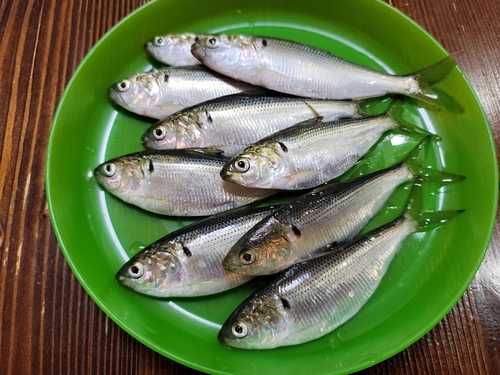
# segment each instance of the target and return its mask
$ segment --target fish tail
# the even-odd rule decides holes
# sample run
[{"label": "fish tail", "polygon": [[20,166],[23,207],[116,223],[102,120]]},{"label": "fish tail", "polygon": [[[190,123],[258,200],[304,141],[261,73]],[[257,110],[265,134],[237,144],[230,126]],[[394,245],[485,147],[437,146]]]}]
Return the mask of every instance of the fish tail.
[{"label": "fish tail", "polygon": [[457,113],[463,112],[463,108],[452,96],[441,90],[433,86],[445,78],[456,65],[455,61],[452,56],[448,56],[432,65],[410,76],[416,81],[418,88],[415,93],[409,93],[409,96],[434,108],[445,109],[452,112]]},{"label": "fish tail", "polygon": [[410,170],[413,175],[418,181],[425,182],[442,183],[444,184],[458,182],[464,180],[465,176],[424,167],[422,166],[427,148],[429,147],[431,136],[426,136],[405,159],[404,163]]},{"label": "fish tail", "polygon": [[430,136],[434,141],[438,141],[441,139],[439,136],[419,127],[415,124],[407,120],[404,115],[404,106],[405,102],[401,99],[395,99],[392,104],[387,113],[393,118],[397,125],[397,129],[405,132],[411,134],[420,135],[424,137]]},{"label": "fish tail", "polygon": [[465,212],[465,209],[461,209],[457,210],[447,210],[428,212],[420,212],[418,213],[410,211],[407,211],[404,215],[416,223],[416,231],[426,231],[440,226],[446,222],[452,219]]}]

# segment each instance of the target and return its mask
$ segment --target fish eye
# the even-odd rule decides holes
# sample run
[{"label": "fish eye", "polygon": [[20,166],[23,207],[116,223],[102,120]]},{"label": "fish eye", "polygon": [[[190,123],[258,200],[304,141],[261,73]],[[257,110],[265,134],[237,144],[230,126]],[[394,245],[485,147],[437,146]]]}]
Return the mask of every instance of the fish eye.
[{"label": "fish eye", "polygon": [[144,267],[142,263],[139,262],[135,262],[131,264],[128,270],[129,271],[129,275],[134,278],[139,278],[143,275],[144,271]]},{"label": "fish eye", "polygon": [[254,251],[252,250],[243,250],[240,254],[240,260],[242,264],[246,265],[251,264],[256,260],[256,256]]},{"label": "fish eye", "polygon": [[164,39],[164,38],[158,36],[154,38],[154,44],[159,47],[163,46],[165,42]]},{"label": "fish eye", "polygon": [[106,163],[103,167],[103,171],[104,175],[108,177],[112,177],[116,172],[116,165],[113,163]]},{"label": "fish eye", "polygon": [[219,43],[218,42],[218,38],[216,37],[211,37],[207,39],[207,46],[211,48],[215,48],[217,47]]},{"label": "fish eye", "polygon": [[166,134],[165,129],[163,125],[160,125],[156,127],[153,132],[153,135],[156,140],[162,140],[165,138]]},{"label": "fish eye", "polygon": [[242,338],[248,335],[248,328],[246,324],[241,322],[236,322],[232,325],[231,330],[233,335],[237,338]]},{"label": "fish eye", "polygon": [[130,87],[130,83],[128,79],[123,79],[125,80],[120,81],[117,85],[118,90],[121,92],[126,92]]},{"label": "fish eye", "polygon": [[246,172],[249,170],[250,166],[250,165],[249,161],[245,158],[237,158],[233,164],[234,169],[239,172]]}]

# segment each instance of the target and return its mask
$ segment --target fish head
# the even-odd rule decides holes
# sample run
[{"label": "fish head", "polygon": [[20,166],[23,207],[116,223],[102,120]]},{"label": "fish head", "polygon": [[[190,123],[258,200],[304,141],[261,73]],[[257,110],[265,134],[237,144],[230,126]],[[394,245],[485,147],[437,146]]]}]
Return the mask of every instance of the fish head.
[{"label": "fish head", "polygon": [[204,123],[200,121],[200,117],[195,112],[186,114],[181,112],[169,116],[165,119],[155,124],[146,131],[142,137],[143,145],[149,149],[179,149],[203,147],[204,135],[203,137]]},{"label": "fish head", "polygon": [[183,66],[196,64],[197,60],[191,55],[191,46],[195,41],[196,35],[192,33],[183,33],[181,34],[170,34],[161,36],[157,36],[150,41],[146,43],[145,48],[150,54],[158,60],[168,65],[175,66]]},{"label": "fish head", "polygon": [[243,70],[246,72],[246,68],[255,66],[258,58],[258,45],[256,42],[257,38],[252,36],[238,35],[222,35],[207,35],[198,38],[191,48],[191,52],[197,59],[210,68],[234,78],[238,78],[238,71]]},{"label": "fish head", "polygon": [[174,294],[178,294],[178,290],[181,286],[182,282],[183,274],[182,260],[177,257],[173,245],[169,244],[167,245],[161,245],[161,249],[157,245],[152,245],[144,249],[129,260],[116,274],[116,280],[121,284],[133,290],[143,294],[160,297],[165,297]]},{"label": "fish head", "polygon": [[148,110],[153,109],[160,101],[162,94],[158,79],[161,79],[161,73],[158,71],[151,71],[153,72],[140,73],[120,81],[111,86],[109,90],[109,97],[117,104],[128,110],[138,114],[148,116],[149,114]]},{"label": "fish head", "polygon": [[145,148],[157,150],[168,149],[173,149],[177,148],[177,144],[176,129],[174,124],[170,121],[166,119],[166,120],[157,122],[153,125],[143,134],[142,139],[143,144]]},{"label": "fish head", "polygon": [[226,255],[222,263],[224,269],[231,272],[248,275],[267,275],[276,273],[288,266],[293,252],[293,234],[288,224],[282,224],[272,216],[258,224],[238,240]]},{"label": "fish head", "polygon": [[130,155],[111,160],[101,164],[94,171],[94,175],[97,181],[100,185],[111,193],[129,202],[136,196],[140,196],[143,191],[145,183],[145,168],[148,168],[149,162],[147,158],[136,155]]},{"label": "fish head", "polygon": [[237,348],[250,349],[267,349],[275,347],[286,337],[287,333],[286,313],[281,305],[280,299],[276,296],[275,298],[263,297],[257,297],[249,299],[233,312],[223,325],[218,334],[218,340],[224,345]]},{"label": "fish head", "polygon": [[286,175],[286,171],[288,164],[284,162],[284,150],[279,146],[280,142],[260,142],[246,148],[242,153],[234,157],[225,164],[220,174],[224,180],[236,183],[248,187],[268,189],[278,188],[279,179]]}]

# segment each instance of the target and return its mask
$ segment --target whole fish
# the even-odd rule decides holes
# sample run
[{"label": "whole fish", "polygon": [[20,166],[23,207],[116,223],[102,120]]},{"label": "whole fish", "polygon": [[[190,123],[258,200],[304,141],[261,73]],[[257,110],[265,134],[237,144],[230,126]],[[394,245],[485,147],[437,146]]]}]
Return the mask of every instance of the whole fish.
[{"label": "whole fish", "polygon": [[109,90],[109,95],[112,101],[126,109],[137,114],[158,119],[162,119],[179,110],[189,106],[222,96],[243,92],[262,92],[262,89],[224,76],[212,71],[201,65],[181,67],[167,67],[160,69],[154,69],[148,72],[138,73],[111,86]]},{"label": "whole fish", "polygon": [[[158,36],[147,42],[145,46],[146,50],[157,60],[160,62],[170,66],[188,66],[202,63],[194,57],[191,52],[191,47],[194,43],[197,37],[197,35],[193,33],[182,33],[180,34],[170,34]],[[199,36],[206,36],[203,34]]]},{"label": "whole fish", "polygon": [[126,202],[158,214],[178,216],[199,216],[210,215],[247,204],[268,197],[276,192],[249,188],[221,180],[219,173],[221,168],[228,159],[212,150],[199,151],[189,150],[163,150],[161,151],[147,151],[130,154],[106,162],[100,165],[95,169],[94,174],[99,184],[111,193]]},{"label": "whole fish", "polygon": [[[422,229],[421,224],[406,215],[350,243],[337,247],[333,244],[319,250],[327,253],[312,259],[295,265],[274,277],[269,283],[252,294],[234,311],[223,325],[218,335],[219,341],[228,346],[246,349],[268,349],[282,346],[295,345],[313,340],[329,333],[355,315],[373,294],[387,270],[391,262],[407,237],[414,232]],[[438,225],[457,214],[449,213],[445,219],[440,214]]]},{"label": "whole fish", "polygon": [[[390,94],[401,94],[432,103],[436,102],[436,91],[430,86],[442,79],[456,64],[452,58],[448,57],[433,65],[417,73],[405,76],[391,75],[363,67],[337,57],[328,52],[310,46],[276,38],[244,35],[221,35],[209,35],[199,39],[192,47],[192,54],[205,65],[214,70],[235,79],[293,95],[325,99],[345,99],[375,97]],[[441,94],[440,99],[452,102],[452,98]]]},{"label": "whole fish", "polygon": [[232,245],[249,229],[260,220],[274,210],[276,206],[254,208],[241,208],[215,215],[184,227],[167,235],[146,247],[133,257],[118,271],[116,278],[119,283],[137,292],[157,297],[190,297],[206,295],[217,293],[230,289],[248,281],[253,277],[228,272],[223,269],[221,263],[223,258]]},{"label": "whole fish", "polygon": [[241,274],[256,275],[265,275],[279,272],[297,262],[305,260],[314,255],[315,250],[333,242],[340,243],[352,239],[380,209],[395,189],[403,183],[417,180],[444,183],[459,181],[464,177],[411,165],[412,160],[406,162],[394,167],[346,182],[332,182],[310,192],[285,205],[266,217],[249,230],[231,249],[223,260],[223,266],[226,270]]},{"label": "whole fish", "polygon": [[390,113],[383,115],[355,120],[347,120],[335,122],[326,122],[322,120],[311,123],[307,121],[303,123],[287,128],[269,136],[247,147],[239,154],[235,156],[226,164],[221,172],[221,176],[224,180],[233,182],[249,187],[289,190],[308,189],[329,181],[341,175],[351,168],[380,138],[387,131],[401,126]]},{"label": "whole fish", "polygon": [[234,94],[202,103],[180,111],[155,124],[146,131],[142,138],[144,146],[150,149],[163,149],[201,147],[209,147],[223,149],[226,155],[233,155],[242,150],[248,145],[276,132],[308,119],[322,117],[324,121],[332,121],[342,118],[356,118],[360,116],[360,112],[356,103],[352,101],[341,101],[310,99],[289,96]]}]

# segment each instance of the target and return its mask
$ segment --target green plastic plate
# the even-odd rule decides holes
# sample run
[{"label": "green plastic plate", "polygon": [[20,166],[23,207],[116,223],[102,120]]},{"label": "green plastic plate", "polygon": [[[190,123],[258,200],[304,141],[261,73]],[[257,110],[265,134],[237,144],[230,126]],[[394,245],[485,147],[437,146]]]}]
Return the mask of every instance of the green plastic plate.
[{"label": "green plastic plate", "polygon": [[[462,295],[478,269],[488,245],[496,214],[497,204],[498,171],[493,141],[487,121],[475,94],[460,70],[456,67],[440,84],[439,88],[453,95],[465,109],[460,114],[405,105],[413,121],[440,136],[441,140],[433,143],[426,159],[426,165],[467,176],[465,181],[444,187],[428,184],[422,188],[424,209],[466,209],[465,213],[435,230],[410,237],[394,261],[376,293],[356,316],[330,334],[307,344],[266,351],[248,351],[223,347],[216,338],[220,326],[231,312],[256,287],[257,281],[225,293],[204,298],[163,300],[145,297],[124,288],[115,281],[115,273],[128,258],[142,247],[191,221],[152,215],[119,201],[103,191],[92,176],[93,169],[106,159],[142,149],[140,136],[151,123],[115,107],[108,101],[107,90],[111,84],[134,73],[150,69],[153,63],[145,53],[142,45],[156,35],[177,32],[238,32],[288,38],[324,49],[357,63],[395,74],[408,74],[434,63],[448,54],[435,40],[412,21],[385,3],[376,0],[322,1],[271,0],[260,2],[234,0],[202,1],[159,0],[150,2],[120,22],[98,42],[81,64],[68,85],[55,116],[47,154],[46,182],[48,203],[55,232],[67,261],[80,282],[99,307],[127,332],[152,349],[180,363],[210,373],[271,374],[310,373],[319,374],[350,373],[370,366],[399,352],[423,336],[446,315]],[[399,137],[389,138],[386,143],[397,146]],[[386,147],[384,153],[391,154],[391,148]]]}]

